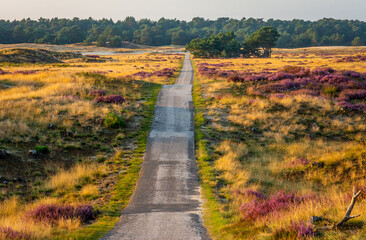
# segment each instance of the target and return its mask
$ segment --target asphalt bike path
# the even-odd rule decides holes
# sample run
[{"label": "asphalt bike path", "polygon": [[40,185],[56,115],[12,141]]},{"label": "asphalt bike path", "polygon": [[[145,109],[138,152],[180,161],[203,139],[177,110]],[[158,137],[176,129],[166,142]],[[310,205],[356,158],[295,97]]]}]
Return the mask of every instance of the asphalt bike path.
[{"label": "asphalt bike path", "polygon": [[189,54],[186,53],[182,70],[175,84],[164,86],[159,94],[155,110],[155,114],[152,129],[150,133],[140,176],[134,193],[127,207],[123,210],[121,218],[115,227],[102,240],[109,240],[158,240],[187,240],[210,239],[203,225],[201,204],[194,143],[194,111],[192,97],[193,70]]}]

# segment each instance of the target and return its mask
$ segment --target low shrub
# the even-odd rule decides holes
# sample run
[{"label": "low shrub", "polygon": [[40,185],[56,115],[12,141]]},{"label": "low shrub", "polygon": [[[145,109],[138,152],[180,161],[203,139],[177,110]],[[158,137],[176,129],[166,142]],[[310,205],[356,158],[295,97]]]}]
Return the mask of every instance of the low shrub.
[{"label": "low shrub", "polygon": [[326,96],[327,95],[334,97],[337,92],[338,89],[337,86],[329,85],[325,86],[324,87],[323,92]]},{"label": "low shrub", "polygon": [[125,126],[125,122],[122,118],[122,117],[112,112],[111,112],[109,113],[108,113],[104,120],[104,126],[107,128],[121,128]]},{"label": "low shrub", "polygon": [[95,97],[95,102],[100,103],[110,103],[121,104],[126,101],[125,100],[122,96],[116,95],[110,95],[106,96],[100,96],[96,98]]},{"label": "low shrub", "polygon": [[366,56],[358,55],[354,56],[348,56],[337,60],[337,62],[353,62],[366,61]]},{"label": "low shrub", "polygon": [[293,193],[286,194],[284,191],[280,191],[275,194],[271,195],[269,199],[261,199],[263,200],[258,199],[254,200],[249,203],[246,203],[241,206],[240,211],[243,215],[243,219],[246,221],[253,221],[262,217],[264,217],[272,213],[283,211],[288,209],[292,206],[295,206],[305,202],[306,201],[315,198],[315,196],[311,195],[302,196],[298,196]]},{"label": "low shrub", "polygon": [[366,98],[366,90],[364,89],[347,89],[343,91],[342,91],[339,96],[341,99],[345,99],[349,100],[354,99],[361,99]]},{"label": "low shrub", "polygon": [[337,105],[343,108],[344,109],[346,109],[358,111],[366,111],[366,104],[362,103],[358,103],[354,104],[346,101],[340,101],[336,103],[338,104]]},{"label": "low shrub", "polygon": [[306,223],[302,221],[296,222],[294,222],[294,220],[288,228],[282,228],[278,230],[275,231],[273,235],[273,239],[284,239],[289,240],[308,239],[312,239],[315,235],[316,230],[315,232],[314,226],[310,223]]},{"label": "low shrub", "polygon": [[357,72],[353,71],[345,71],[342,73],[346,76],[353,78],[360,78],[361,76],[361,74]]},{"label": "low shrub", "polygon": [[306,239],[314,236],[315,234],[315,230],[312,224],[303,222],[304,221],[302,221],[296,222],[292,222],[291,227],[291,229],[292,231],[297,233],[298,238],[303,239],[305,238]]},{"label": "low shrub", "polygon": [[27,240],[34,239],[31,234],[25,231],[16,231],[9,227],[0,227],[0,239],[13,240]]},{"label": "low shrub", "polygon": [[39,145],[35,147],[36,152],[42,154],[46,154],[50,152],[49,148],[47,146]]},{"label": "low shrub", "polygon": [[69,219],[79,219],[83,223],[96,219],[97,213],[92,206],[88,205],[83,205],[75,206],[67,205],[45,204],[47,205],[42,205],[38,207],[33,210],[26,213],[26,217],[33,220],[37,222],[41,222],[55,224],[62,219],[64,220]]},{"label": "low shrub", "polygon": [[276,81],[286,79],[294,79],[295,77],[295,75],[283,72],[279,72],[271,74],[268,76],[267,77],[269,81]]}]

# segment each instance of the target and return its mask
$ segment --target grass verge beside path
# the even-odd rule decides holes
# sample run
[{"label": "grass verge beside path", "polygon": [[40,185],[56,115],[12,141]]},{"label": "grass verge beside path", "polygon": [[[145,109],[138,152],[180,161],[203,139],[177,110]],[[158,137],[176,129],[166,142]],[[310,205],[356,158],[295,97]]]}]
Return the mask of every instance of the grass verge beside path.
[{"label": "grass verge beside path", "polygon": [[[220,212],[220,205],[216,196],[214,186],[216,186],[216,174],[213,164],[213,160],[210,156],[208,143],[205,139],[204,131],[209,131],[209,129],[205,128],[205,121],[203,110],[205,107],[204,99],[202,97],[201,87],[197,76],[194,77],[193,92],[193,101],[195,108],[194,122],[195,126],[195,135],[196,157],[197,163],[199,170],[199,175],[202,195],[204,200],[203,213],[204,224],[210,235],[213,239],[232,239],[232,235],[222,230],[228,222],[222,215]],[[196,69],[195,63],[193,65],[194,69]]]}]

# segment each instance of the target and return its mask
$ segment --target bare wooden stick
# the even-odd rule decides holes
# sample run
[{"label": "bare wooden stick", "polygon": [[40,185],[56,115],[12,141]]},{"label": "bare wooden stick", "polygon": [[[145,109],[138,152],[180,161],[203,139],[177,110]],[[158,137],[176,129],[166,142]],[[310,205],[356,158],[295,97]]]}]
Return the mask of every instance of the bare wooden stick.
[{"label": "bare wooden stick", "polygon": [[350,216],[354,206],[356,202],[358,197],[361,193],[361,191],[358,191],[356,194],[356,190],[354,186],[353,190],[353,194],[350,205],[349,206],[346,212],[345,217],[338,222],[335,226],[337,228],[343,225],[343,224],[351,219],[355,218],[360,216],[361,215],[356,215]]}]

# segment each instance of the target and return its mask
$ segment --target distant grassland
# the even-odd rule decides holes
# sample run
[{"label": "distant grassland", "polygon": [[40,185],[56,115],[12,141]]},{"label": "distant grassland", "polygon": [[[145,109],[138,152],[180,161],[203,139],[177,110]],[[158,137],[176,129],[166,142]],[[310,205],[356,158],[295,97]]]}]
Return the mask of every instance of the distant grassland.
[{"label": "distant grassland", "polygon": [[[204,221],[214,239],[364,239],[366,235],[366,213],[365,209],[366,179],[366,48],[328,47],[330,48],[275,49],[272,59],[193,59],[195,71],[194,100],[196,107],[196,134],[197,156],[205,201]],[[362,192],[353,210],[353,215],[361,215],[337,229],[328,229],[332,225],[342,219],[350,202],[353,186]],[[322,221],[310,222],[313,216],[323,217]]]},{"label": "distant grassland", "polygon": [[155,100],[162,84],[172,84],[179,73],[182,64],[183,56],[178,54],[125,54],[109,56],[91,56],[84,58],[64,59],[59,63],[0,63],[0,198],[0,238],[27,239],[97,239],[114,226],[119,217],[120,210],[126,205],[131,194],[138,176],[154,111]]}]

